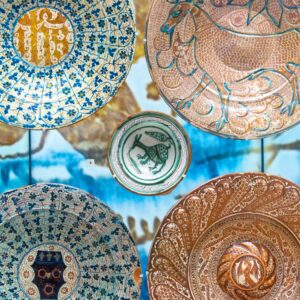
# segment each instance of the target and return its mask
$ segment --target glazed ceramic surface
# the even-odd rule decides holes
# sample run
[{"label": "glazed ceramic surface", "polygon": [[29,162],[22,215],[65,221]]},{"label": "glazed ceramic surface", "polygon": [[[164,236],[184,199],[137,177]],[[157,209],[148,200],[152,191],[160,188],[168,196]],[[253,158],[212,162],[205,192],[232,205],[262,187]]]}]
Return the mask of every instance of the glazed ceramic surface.
[{"label": "glazed ceramic surface", "polygon": [[0,219],[0,241],[1,272],[0,295],[1,299],[11,300],[16,299],[60,299],[139,299],[140,289],[140,267],[136,248],[126,228],[121,219],[102,203],[87,193],[67,186],[51,184],[40,184],[15,190],[2,194],[1,198]]},{"label": "glazed ceramic surface", "polygon": [[298,0],[271,1],[263,0],[203,0],[155,0],[149,15],[147,31],[147,53],[150,70],[164,98],[182,117],[201,129],[224,136],[243,139],[263,137],[286,129],[298,123],[300,118],[300,109],[299,105],[300,95],[299,81],[300,75],[300,4]]},{"label": "glazed ceramic surface", "polygon": [[189,299],[242,300],[253,300],[257,299],[268,300],[300,300],[300,243],[300,187],[282,178],[256,173],[229,175],[212,180],[193,191],[176,204],[166,216],[159,229],[150,254],[148,270],[148,285],[151,299],[168,299],[185,300]]},{"label": "glazed ceramic surface", "polygon": [[177,185],[185,175],[189,166],[191,153],[189,140],[183,128],[170,116],[155,112],[144,112],[130,118],[121,125],[114,133],[109,151],[109,155],[108,160],[112,173],[123,186],[132,191],[141,194],[159,194],[169,191]]},{"label": "glazed ceramic surface", "polygon": [[0,120],[12,125],[33,129],[54,128],[71,124],[90,115],[109,101],[125,78],[130,68],[133,57],[135,37],[134,7],[131,0],[54,1],[49,0],[39,1],[4,1],[0,10],[1,24],[0,61],[0,72],[1,76],[0,87]]}]

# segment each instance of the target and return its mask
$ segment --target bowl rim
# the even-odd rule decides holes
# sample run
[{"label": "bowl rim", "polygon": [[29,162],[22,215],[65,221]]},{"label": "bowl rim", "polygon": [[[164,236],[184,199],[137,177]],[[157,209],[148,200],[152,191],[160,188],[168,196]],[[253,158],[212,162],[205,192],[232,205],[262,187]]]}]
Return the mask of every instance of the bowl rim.
[{"label": "bowl rim", "polygon": [[[106,156],[107,164],[114,179],[122,186],[129,191],[135,194],[145,196],[166,195],[176,188],[177,185],[185,178],[190,166],[192,158],[192,148],[189,136],[183,126],[173,117],[165,113],[159,111],[151,110],[145,110],[135,114],[131,114],[118,125],[113,132],[110,138],[110,141],[107,146]],[[188,155],[186,161],[184,170],[181,176],[168,188],[160,192],[151,192],[145,193],[134,190],[124,184],[122,180],[116,175],[113,169],[113,165],[111,161],[111,152],[114,139],[119,130],[127,123],[134,119],[151,115],[157,117],[161,119],[167,120],[175,125],[180,131],[183,135],[187,146],[187,151]]]}]

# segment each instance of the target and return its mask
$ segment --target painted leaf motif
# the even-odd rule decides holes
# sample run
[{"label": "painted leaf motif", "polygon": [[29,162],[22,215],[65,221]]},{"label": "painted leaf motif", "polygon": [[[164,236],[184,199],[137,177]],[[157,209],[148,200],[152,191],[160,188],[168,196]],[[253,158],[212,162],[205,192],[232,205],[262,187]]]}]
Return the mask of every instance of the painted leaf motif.
[{"label": "painted leaf motif", "polygon": [[253,0],[249,1],[249,10],[247,24],[249,25],[257,16],[261,14],[266,7],[266,1],[262,0]]},{"label": "painted leaf motif", "polygon": [[271,19],[274,24],[278,27],[280,27],[284,11],[284,8],[291,9],[296,9],[300,7],[300,1],[298,5],[298,3],[291,0],[284,0],[286,1],[278,0],[250,0],[246,1],[242,0],[230,0],[227,5],[246,6],[246,4],[249,8],[247,23],[249,25],[257,16],[261,15],[264,11]]},{"label": "painted leaf motif", "polygon": [[267,12],[276,26],[280,27],[283,14],[283,6],[280,0],[269,0],[267,6]]},{"label": "painted leaf motif", "polygon": [[165,141],[169,140],[169,137],[166,135],[160,132],[150,131],[146,131],[145,133],[155,139],[161,142],[165,142]]},{"label": "painted leaf motif", "polygon": [[253,273],[255,278],[259,278],[260,276],[260,270],[259,266],[257,262],[256,261],[253,267]]}]

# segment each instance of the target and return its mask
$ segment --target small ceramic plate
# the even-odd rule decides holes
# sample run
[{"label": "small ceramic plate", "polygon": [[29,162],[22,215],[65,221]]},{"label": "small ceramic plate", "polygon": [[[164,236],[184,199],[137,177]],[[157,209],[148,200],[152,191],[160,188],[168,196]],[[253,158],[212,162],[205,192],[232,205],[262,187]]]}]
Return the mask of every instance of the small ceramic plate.
[{"label": "small ceramic plate", "polygon": [[192,0],[155,0],[149,14],[147,29],[147,42],[146,47],[150,71],[164,98],[178,114],[195,126],[209,132],[228,137],[244,139],[258,138],[282,131],[298,123],[300,119],[300,62],[299,58],[300,40],[300,2],[296,0]]},{"label": "small ceramic plate", "polygon": [[111,211],[108,207],[92,196],[80,190],[66,186],[54,184],[39,184],[15,190],[2,194],[0,204],[0,264],[1,268],[0,299],[28,299],[32,300],[47,299],[55,299],[59,300],[70,299],[140,299],[140,292],[141,270],[137,250],[131,237],[120,217]]},{"label": "small ceramic plate", "polygon": [[133,57],[135,38],[134,5],[132,0],[90,0],[86,1],[58,0],[42,0],[32,1],[4,0],[1,5],[0,12],[1,23],[0,56],[0,120],[11,125],[34,129],[44,129],[61,127],[71,124],[87,117],[107,103],[115,94],[118,88],[125,79],[129,71]]},{"label": "small ceramic plate", "polygon": [[190,193],[181,200],[172,208],[163,221],[154,240],[149,259],[148,272],[148,283],[151,300],[176,299],[185,300],[190,299],[205,300],[209,299],[220,300],[254,300],[258,299],[271,300],[298,300],[300,293],[300,190],[299,186],[279,177],[256,173],[234,174],[217,178],[201,186]]},{"label": "small ceramic plate", "polygon": [[148,195],[152,195],[165,193],[173,189],[184,177],[189,167],[191,156],[191,148],[189,139],[184,129],[178,122],[168,115],[156,112],[144,112],[128,118],[114,133],[108,153],[108,162],[113,175],[125,188],[139,194]]}]

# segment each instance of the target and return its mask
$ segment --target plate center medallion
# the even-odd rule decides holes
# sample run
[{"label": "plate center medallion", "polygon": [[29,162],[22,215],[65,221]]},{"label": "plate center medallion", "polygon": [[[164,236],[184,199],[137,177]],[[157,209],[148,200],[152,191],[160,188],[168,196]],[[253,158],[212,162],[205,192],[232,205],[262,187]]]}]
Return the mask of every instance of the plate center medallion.
[{"label": "plate center medallion", "polygon": [[[237,290],[250,292],[253,298],[260,298],[262,294],[266,295],[276,282],[276,271],[275,273],[276,266],[275,259],[269,250],[265,246],[250,242],[242,242],[244,243],[235,244],[228,248],[223,255],[220,260],[218,268],[218,283],[222,290],[231,296],[235,294],[240,294]],[[264,289],[260,287],[264,285]]]},{"label": "plate center medallion", "polygon": [[43,7],[45,8],[36,8],[27,12],[18,20],[14,29],[14,45],[18,53],[23,59],[29,63],[39,67],[43,67],[52,66],[61,62],[69,53],[73,47],[74,37],[73,27],[67,17],[62,13],[56,9]]},{"label": "plate center medallion", "polygon": [[42,299],[57,299],[59,290],[65,282],[63,276],[66,267],[63,260],[62,255],[60,251],[38,251],[36,258],[32,267],[34,269],[35,275],[33,282],[38,288]]},{"label": "plate center medallion", "polygon": [[231,270],[231,274],[233,281],[239,288],[244,289],[251,290],[256,288],[262,280],[264,272],[264,268],[260,260],[256,257],[246,255],[248,256],[243,256],[237,259],[234,263]]},{"label": "plate center medallion", "polygon": [[69,251],[62,247],[57,245],[49,245],[40,246],[30,251],[23,259],[19,269],[19,281],[24,291],[30,299],[43,299],[41,300],[53,299],[58,300],[65,299],[71,295],[75,289],[79,278],[79,269],[75,257]]}]

